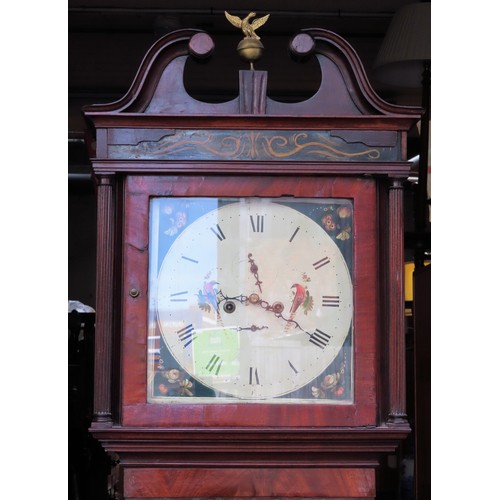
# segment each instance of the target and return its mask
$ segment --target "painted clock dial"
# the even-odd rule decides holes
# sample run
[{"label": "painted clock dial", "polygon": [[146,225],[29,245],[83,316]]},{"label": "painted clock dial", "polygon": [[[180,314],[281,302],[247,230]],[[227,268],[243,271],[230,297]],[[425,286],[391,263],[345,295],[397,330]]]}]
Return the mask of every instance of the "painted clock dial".
[{"label": "painted clock dial", "polygon": [[[193,384],[202,386],[215,396],[256,401],[277,398],[292,394],[321,376],[338,357],[352,326],[353,294],[348,251],[345,258],[340,248],[351,236],[351,225],[346,225],[340,232],[340,224],[334,221],[352,216],[352,206],[348,200],[323,200],[284,198],[249,198],[175,199],[174,206],[159,198],[152,202],[152,224],[161,235],[156,246],[158,253],[150,259],[158,265],[150,267],[150,316],[155,324],[162,349],[168,355],[161,358],[166,395],[181,371],[186,374],[182,395],[194,395]],[[163,358],[172,359],[168,367]],[[162,250],[161,237],[166,244]],[[331,234],[332,226],[338,230]]]}]

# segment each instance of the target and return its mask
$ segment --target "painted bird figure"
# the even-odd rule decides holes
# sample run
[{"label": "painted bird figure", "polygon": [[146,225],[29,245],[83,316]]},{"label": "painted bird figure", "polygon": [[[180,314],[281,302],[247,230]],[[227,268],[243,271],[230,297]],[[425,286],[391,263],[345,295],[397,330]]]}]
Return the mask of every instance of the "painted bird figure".
[{"label": "painted bird figure", "polygon": [[255,32],[255,30],[262,26],[269,19],[270,13],[264,16],[256,19],[250,23],[250,20],[256,16],[256,12],[251,12],[243,19],[241,19],[237,16],[232,15],[225,11],[225,15],[229,22],[236,27],[241,29],[245,37],[260,40],[260,38]]},{"label": "painted bird figure", "polygon": [[304,301],[305,300],[306,292],[305,288],[301,285],[296,283],[290,288],[295,288],[295,294],[293,302],[291,307],[290,310],[291,315],[294,315],[299,307]]},{"label": "painted bird figure", "polygon": [[306,289],[301,285],[296,283],[290,288],[295,288],[295,294],[290,310],[290,315],[287,321],[288,321],[285,327],[285,333],[289,330],[296,313],[298,309],[304,301],[306,297]]},{"label": "painted bird figure", "polygon": [[204,283],[203,290],[203,296],[206,300],[218,314],[218,310],[217,295],[218,291],[215,287],[218,283],[212,280]]}]

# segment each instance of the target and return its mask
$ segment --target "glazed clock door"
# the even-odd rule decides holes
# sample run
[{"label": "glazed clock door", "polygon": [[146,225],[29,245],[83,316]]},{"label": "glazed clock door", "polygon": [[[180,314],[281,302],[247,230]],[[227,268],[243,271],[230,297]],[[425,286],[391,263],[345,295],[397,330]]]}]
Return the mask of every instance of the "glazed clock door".
[{"label": "glazed clock door", "polygon": [[[159,339],[160,348],[150,355],[150,401],[160,403],[172,397],[208,397],[207,403],[222,398],[228,402],[251,401],[282,402],[283,396],[294,401],[332,399],[345,402],[351,399],[351,374],[353,298],[351,277],[352,257],[352,204],[350,200],[338,198],[181,198],[159,197],[151,199],[150,212],[149,323],[151,337]],[[325,378],[330,381],[327,390],[321,389]]]},{"label": "glazed clock door", "polygon": [[[284,425],[309,425],[324,421],[330,425],[360,422],[374,424],[375,359],[373,355],[376,319],[376,273],[373,240],[376,230],[376,188],[373,180],[345,179],[312,179],[298,184],[288,177],[249,178],[243,183],[231,176],[206,178],[201,186],[194,177],[128,177],[125,189],[125,214],[134,214],[125,218],[123,326],[126,338],[123,354],[123,420],[132,425],[184,424],[193,425],[273,425],[279,412]],[[371,298],[367,300],[358,293],[361,283]],[[316,409],[312,412],[294,410],[308,405]],[[145,328],[133,329],[140,321]]]}]

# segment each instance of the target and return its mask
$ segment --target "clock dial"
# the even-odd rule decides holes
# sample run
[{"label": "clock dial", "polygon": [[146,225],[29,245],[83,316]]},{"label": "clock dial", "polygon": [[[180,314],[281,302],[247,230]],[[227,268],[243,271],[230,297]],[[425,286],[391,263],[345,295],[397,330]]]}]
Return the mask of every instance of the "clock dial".
[{"label": "clock dial", "polygon": [[353,293],[349,267],[338,245],[326,226],[305,213],[321,214],[333,210],[332,200],[320,203],[312,200],[243,198],[239,199],[215,199],[214,209],[204,212],[177,234],[165,253],[157,273],[152,272],[153,306],[160,335],[169,354],[194,383],[200,383],[213,391],[215,395],[247,400],[263,400],[284,396],[298,390],[324,373],[337,357],[350,331],[353,313]]}]

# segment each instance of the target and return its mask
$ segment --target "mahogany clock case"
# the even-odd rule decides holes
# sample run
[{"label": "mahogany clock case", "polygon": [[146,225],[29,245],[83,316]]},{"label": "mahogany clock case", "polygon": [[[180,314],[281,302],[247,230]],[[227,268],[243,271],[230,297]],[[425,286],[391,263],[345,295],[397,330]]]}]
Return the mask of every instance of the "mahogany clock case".
[{"label": "mahogany clock case", "polygon": [[[124,219],[123,272],[124,279],[122,297],[123,317],[122,424],[134,426],[257,426],[370,425],[376,425],[375,383],[376,377],[376,356],[375,350],[379,319],[377,313],[380,298],[377,292],[378,273],[376,263],[376,185],[373,180],[341,178],[326,179],[307,177],[300,180],[288,177],[262,176],[246,178],[227,176],[206,176],[201,185],[198,177],[180,176],[127,176],[124,188]],[[349,198],[355,207],[352,238],[355,243],[353,264],[354,316],[354,395],[352,404],[313,405],[309,410],[302,403],[296,407],[290,404],[277,408],[275,404],[233,404],[230,409],[224,404],[216,405],[196,402],[196,398],[187,396],[171,404],[160,405],[148,403],[147,386],[147,361],[144,347],[147,343],[148,305],[148,252],[143,250],[149,248],[149,210],[151,197],[165,196],[165,192],[170,196],[207,196],[214,197],[247,196],[276,197],[291,196],[299,198]],[[134,289],[140,292],[135,298],[129,292]]]},{"label": "mahogany clock case", "polygon": [[[304,102],[289,104],[267,98],[267,72],[240,71],[240,95],[232,101],[217,104],[201,102],[188,95],[182,83],[186,60],[208,57],[214,48],[208,33],[184,29],[164,36],[147,53],[128,94],[113,104],[88,106],[84,111],[96,140],[91,145],[92,167],[96,182],[98,214],[94,416],[90,431],[113,459],[112,481],[122,498],[294,497],[321,498],[375,498],[376,492],[375,471],[387,454],[394,453],[410,431],[406,414],[403,274],[403,183],[411,171],[406,152],[408,132],[422,115],[420,109],[392,105],[381,100],[371,88],[357,54],[340,36],[324,30],[310,29],[293,36],[289,48],[295,58],[316,57],[322,73],[321,86],[316,94]],[[192,198],[346,199],[352,205],[352,280],[351,391],[347,400],[285,402],[245,401],[199,401],[188,393],[166,404],[148,400],[148,314],[150,246],[150,201],[157,197]]]}]

